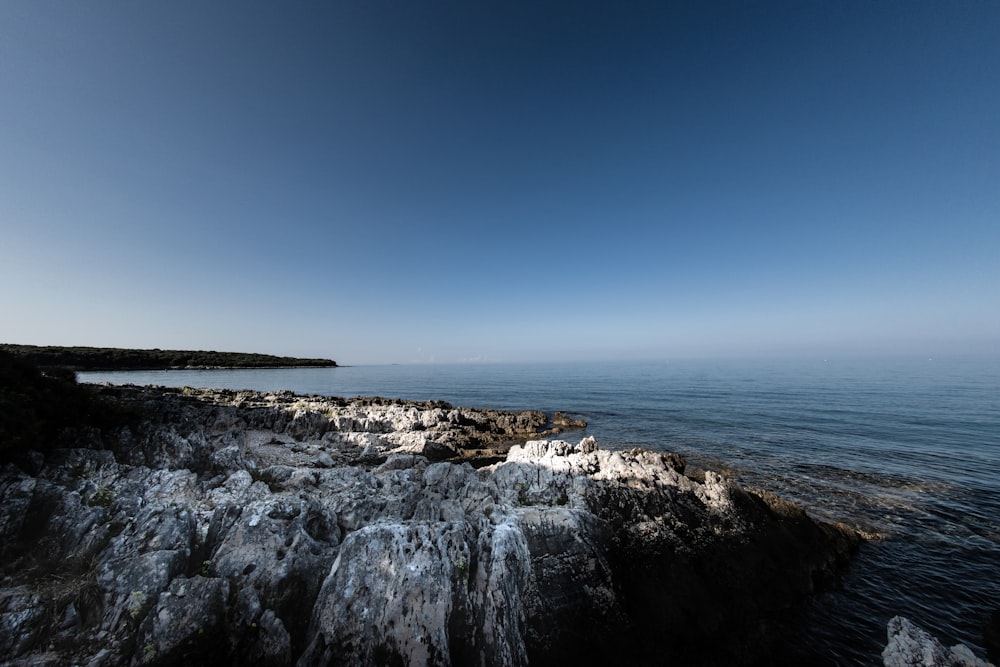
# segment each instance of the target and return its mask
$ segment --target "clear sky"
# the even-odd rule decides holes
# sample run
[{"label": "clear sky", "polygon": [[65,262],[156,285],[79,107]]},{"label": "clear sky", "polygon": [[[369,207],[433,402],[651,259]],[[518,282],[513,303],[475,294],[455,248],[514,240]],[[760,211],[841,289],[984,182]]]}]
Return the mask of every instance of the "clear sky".
[{"label": "clear sky", "polygon": [[329,357],[343,363],[487,360],[662,358],[716,355],[1000,352],[1000,3],[984,1],[608,2],[318,2],[102,2],[11,0],[0,3],[0,342],[228,350]]}]

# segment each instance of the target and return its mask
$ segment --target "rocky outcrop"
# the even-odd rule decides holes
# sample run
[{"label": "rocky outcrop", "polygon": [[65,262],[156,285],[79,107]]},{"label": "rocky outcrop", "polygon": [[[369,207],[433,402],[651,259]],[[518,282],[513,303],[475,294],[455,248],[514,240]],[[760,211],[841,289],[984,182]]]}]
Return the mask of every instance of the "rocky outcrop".
[{"label": "rocky outcrop", "polygon": [[[848,528],[814,522],[797,507],[764,493],[745,490],[713,472],[689,478],[678,455],[646,451],[605,451],[594,441],[533,440],[505,448],[514,437],[552,428],[543,415],[457,409],[445,404],[214,392],[193,398],[176,392],[129,388],[103,390],[144,409],[147,418],[118,433],[114,450],[74,448],[53,451],[34,471],[8,464],[0,479],[0,660],[10,664],[155,665],[222,663],[279,665],[362,664],[491,665],[603,664],[611,660],[649,664],[751,664],[765,661],[801,602],[852,553],[858,536]],[[474,467],[468,461],[477,447],[487,462],[507,451],[500,462]]]},{"label": "rocky outcrop", "polygon": [[[318,463],[329,466],[360,461],[377,462],[394,453],[420,454],[431,460],[468,461],[477,466],[500,461],[511,444],[586,427],[586,422],[558,412],[551,417],[540,411],[515,412],[455,407],[443,401],[410,401],[372,397],[348,399],[334,397],[302,396],[287,392],[262,393],[245,391],[121,387],[101,386],[103,395],[154,414],[165,427],[153,436],[136,442],[142,449],[129,451],[132,461],[157,466],[160,460],[197,468],[205,463],[194,454],[208,450],[202,445],[211,439],[214,457],[236,456],[247,442],[265,459],[284,456],[288,447],[306,456],[294,457],[293,465]],[[229,447],[220,453],[216,445],[219,434],[230,438]],[[176,447],[189,448],[188,457],[178,460]],[[267,453],[266,444],[274,445],[274,455]]]},{"label": "rocky outcrop", "polygon": [[888,642],[882,654],[885,667],[993,667],[992,664],[975,656],[967,646],[961,644],[948,648],[943,645],[934,637],[907,618],[896,616],[889,621],[887,628]]}]

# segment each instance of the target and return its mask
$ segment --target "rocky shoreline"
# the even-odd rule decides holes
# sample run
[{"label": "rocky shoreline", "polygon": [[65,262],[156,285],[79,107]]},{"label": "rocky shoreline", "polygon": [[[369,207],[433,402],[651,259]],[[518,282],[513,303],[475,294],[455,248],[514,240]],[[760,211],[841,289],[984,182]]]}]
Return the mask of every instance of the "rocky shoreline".
[{"label": "rocky shoreline", "polygon": [[531,665],[628,663],[655,664],[767,664],[795,625],[802,603],[850,559],[861,538],[850,527],[813,521],[800,508],[765,492],[744,489],[712,471],[688,475],[681,456],[643,450],[605,451],[594,441],[543,440],[582,423],[563,415],[456,408],[445,403],[150,388],[101,386],[93,390],[135,412],[132,425],[109,433],[87,428],[65,433],[60,447],[7,464],[0,475],[0,662],[17,665],[331,664]]}]

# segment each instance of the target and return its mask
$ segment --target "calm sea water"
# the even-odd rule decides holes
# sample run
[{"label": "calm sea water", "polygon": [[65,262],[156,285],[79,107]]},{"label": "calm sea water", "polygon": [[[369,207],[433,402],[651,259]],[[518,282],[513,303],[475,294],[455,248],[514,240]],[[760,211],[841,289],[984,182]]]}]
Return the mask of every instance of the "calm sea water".
[{"label": "calm sea water", "polygon": [[949,644],[963,642],[983,656],[981,627],[992,610],[1000,607],[1000,356],[987,358],[740,361],[694,361],[630,363],[364,366],[317,369],[80,373],[80,381],[265,390],[289,389],[298,393],[343,396],[374,395],[422,400],[438,399],[469,407],[560,410],[587,418],[589,433],[605,448],[646,447],[680,452],[695,466],[726,469],[744,483],[767,489],[804,504],[814,516],[846,522],[885,538],[866,544],[836,586],[817,598],[809,613],[809,629],[789,651],[789,658],[808,664],[880,664],[887,620],[898,613],[910,617]]}]

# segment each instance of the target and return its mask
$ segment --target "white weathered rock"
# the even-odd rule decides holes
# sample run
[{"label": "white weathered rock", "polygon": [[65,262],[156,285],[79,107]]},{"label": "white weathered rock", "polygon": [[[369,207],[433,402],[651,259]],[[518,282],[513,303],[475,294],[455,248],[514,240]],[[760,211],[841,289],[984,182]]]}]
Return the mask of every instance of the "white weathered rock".
[{"label": "white weathered rock", "polygon": [[993,667],[992,664],[975,656],[967,646],[961,644],[948,648],[941,644],[937,639],[905,617],[897,616],[890,620],[887,626],[888,643],[883,651],[882,656],[885,667]]},{"label": "white weathered rock", "polygon": [[300,660],[300,664],[329,664],[333,659],[346,664],[380,664],[393,655],[406,665],[450,665],[449,627],[457,607],[467,595],[465,589],[471,551],[468,541],[472,534],[463,523],[435,522],[376,523],[352,532],[346,539],[319,594],[313,617],[310,646]]}]

